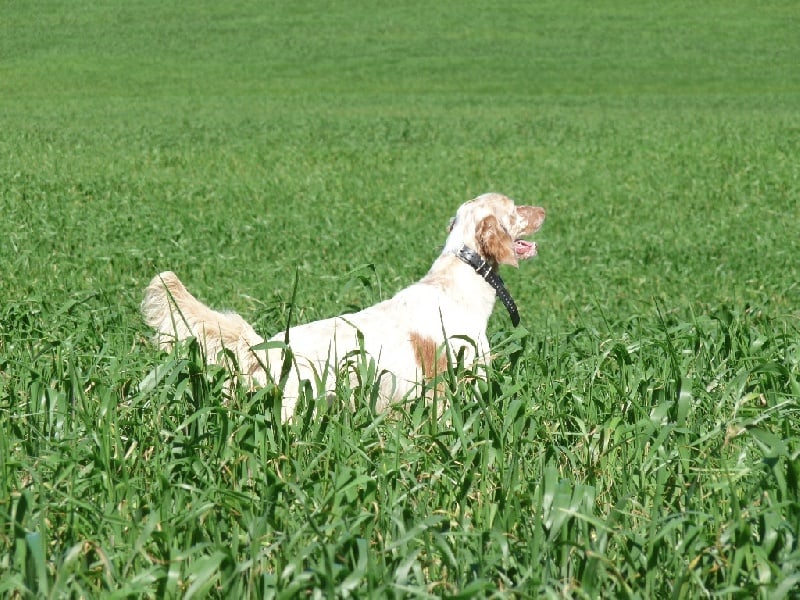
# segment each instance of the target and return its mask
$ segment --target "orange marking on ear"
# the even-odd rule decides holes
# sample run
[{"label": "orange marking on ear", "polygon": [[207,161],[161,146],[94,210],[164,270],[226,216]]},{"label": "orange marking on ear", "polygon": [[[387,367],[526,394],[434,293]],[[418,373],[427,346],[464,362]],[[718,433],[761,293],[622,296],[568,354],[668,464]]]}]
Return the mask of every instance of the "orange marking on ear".
[{"label": "orange marking on ear", "polygon": [[499,264],[505,264],[517,267],[518,263],[514,249],[514,241],[508,233],[503,229],[495,216],[489,215],[480,221],[476,229],[476,239],[478,243],[480,253],[486,258]]}]

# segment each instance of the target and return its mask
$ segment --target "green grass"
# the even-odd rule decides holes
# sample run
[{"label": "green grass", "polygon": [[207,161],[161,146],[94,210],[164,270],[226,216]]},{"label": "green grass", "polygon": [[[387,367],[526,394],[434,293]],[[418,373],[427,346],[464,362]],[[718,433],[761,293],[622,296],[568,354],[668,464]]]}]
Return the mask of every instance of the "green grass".
[{"label": "green grass", "polygon": [[[162,3],[0,2],[0,441],[0,594],[5,596],[290,597],[676,597],[797,598],[800,587],[800,259],[800,19],[794,2],[609,2],[337,4],[310,3],[196,2],[184,8]],[[476,385],[465,371],[447,374],[445,416],[415,398],[391,415],[374,415],[371,365],[359,364],[362,385],[342,391],[340,405],[318,405],[312,398],[292,426],[273,421],[274,391],[224,393],[224,372],[206,368],[192,343],[167,356],[151,347],[137,311],[143,288],[158,270],[173,269],[208,304],[238,310],[265,335],[285,327],[296,272],[299,278],[295,318],[305,321],[368,305],[422,276],[442,245],[447,220],[462,201],[492,189],[548,209],[538,260],[503,274],[523,314],[523,327],[514,331],[500,307],[489,324],[497,356],[487,382]],[[145,380],[156,366],[163,378]]]}]

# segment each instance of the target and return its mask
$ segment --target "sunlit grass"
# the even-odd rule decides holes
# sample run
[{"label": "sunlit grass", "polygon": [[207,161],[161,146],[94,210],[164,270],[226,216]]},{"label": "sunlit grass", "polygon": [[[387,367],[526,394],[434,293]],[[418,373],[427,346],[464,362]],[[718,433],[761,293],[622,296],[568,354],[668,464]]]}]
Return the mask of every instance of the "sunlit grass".
[{"label": "sunlit grass", "polygon": [[[0,260],[0,594],[12,597],[61,596],[230,597],[690,597],[793,598],[800,583],[800,445],[799,146],[797,17],[792,3],[621,4],[545,3],[518,5],[410,4],[368,12],[351,3],[323,8],[305,3],[197,4],[183,11],[162,3],[7,5],[0,6]],[[195,343],[164,355],[151,346],[137,310],[143,288],[156,272],[173,268],[206,303],[239,311],[265,335],[285,328],[297,276],[293,321],[303,322],[373,304],[423,275],[442,246],[447,220],[462,201],[492,189],[548,208],[537,260],[503,273],[522,313],[523,326],[514,331],[502,309],[489,322],[495,358],[485,382],[458,368],[445,376],[435,407],[415,397],[389,414],[374,413],[375,370],[359,362],[360,386],[343,385],[337,403],[307,397],[293,424],[275,421],[276,389],[229,391],[224,371],[206,367]]]},{"label": "sunlit grass", "polygon": [[[4,526],[10,546],[3,559],[15,575],[4,580],[4,590],[78,590],[89,595],[112,590],[153,594],[203,592],[262,594],[273,588],[289,595],[312,588],[342,595],[346,590],[386,594],[482,591],[596,595],[696,595],[727,589],[732,593],[787,592],[797,583],[798,330],[783,330],[763,314],[722,312],[693,322],[668,322],[657,316],[593,332],[539,336],[523,331],[496,341],[499,354],[487,383],[475,385],[469,377],[446,378],[449,407],[440,420],[423,401],[414,401],[391,415],[376,415],[367,401],[370,380],[330,407],[324,400],[286,426],[272,420],[273,391],[225,395],[224,372],[206,369],[194,345],[162,358],[145,353],[124,366],[109,356],[64,352],[75,336],[42,351],[15,380],[4,379],[4,395],[12,399],[3,444]],[[145,372],[145,360],[157,359],[166,376],[145,392],[137,392],[128,371]],[[85,329],[84,317],[72,316],[66,326]],[[14,315],[6,311],[4,323],[14,325]]]}]

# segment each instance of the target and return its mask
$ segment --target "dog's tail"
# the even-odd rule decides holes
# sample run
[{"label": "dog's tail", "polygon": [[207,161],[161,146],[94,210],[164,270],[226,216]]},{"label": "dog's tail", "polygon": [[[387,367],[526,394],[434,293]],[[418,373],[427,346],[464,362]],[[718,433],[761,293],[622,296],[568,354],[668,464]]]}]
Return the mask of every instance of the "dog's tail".
[{"label": "dog's tail", "polygon": [[141,308],[145,323],[156,330],[156,342],[162,349],[169,350],[174,342],[194,337],[201,346],[209,364],[223,364],[227,361],[223,349],[232,352],[238,364],[239,371],[264,386],[266,375],[260,356],[264,351],[254,352],[251,347],[265,342],[239,314],[214,311],[195,298],[172,271],[165,271],[154,277],[146,289]]}]

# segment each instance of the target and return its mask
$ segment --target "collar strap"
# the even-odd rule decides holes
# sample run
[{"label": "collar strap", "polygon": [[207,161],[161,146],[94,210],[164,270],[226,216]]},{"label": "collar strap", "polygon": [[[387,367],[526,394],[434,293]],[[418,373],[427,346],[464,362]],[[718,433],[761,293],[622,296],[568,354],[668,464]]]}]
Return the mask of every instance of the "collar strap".
[{"label": "collar strap", "polygon": [[501,301],[509,313],[514,328],[519,324],[520,319],[517,307],[515,303],[500,277],[489,262],[484,259],[476,252],[466,246],[462,246],[454,255],[473,268],[477,274],[481,276],[495,291],[497,296]]}]

